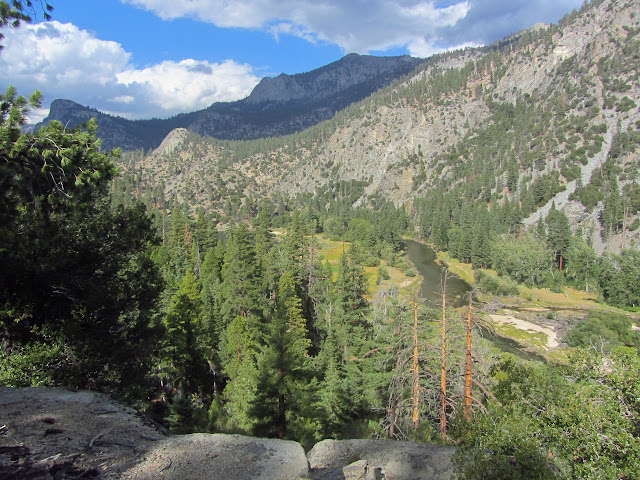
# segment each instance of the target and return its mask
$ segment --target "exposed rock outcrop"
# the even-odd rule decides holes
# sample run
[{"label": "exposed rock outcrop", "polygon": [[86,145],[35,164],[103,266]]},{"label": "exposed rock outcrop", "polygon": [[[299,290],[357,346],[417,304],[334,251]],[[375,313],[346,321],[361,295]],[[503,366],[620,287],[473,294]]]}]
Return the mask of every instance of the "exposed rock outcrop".
[{"label": "exposed rock outcrop", "polygon": [[54,473],[60,472],[55,478],[70,478],[83,475],[87,478],[118,478],[119,474],[137,463],[140,455],[149,450],[155,442],[167,438],[168,432],[151,422],[147,421],[133,410],[101,394],[87,391],[75,392],[51,388],[0,388],[0,425],[3,429],[0,436],[0,479],[19,478],[54,478]]},{"label": "exposed rock outcrop", "polygon": [[124,473],[123,478],[134,480],[153,480],[161,478],[167,480],[200,479],[268,480],[295,480],[308,478],[308,469],[304,451],[298,442],[248,437],[237,435],[211,434],[191,434],[170,437],[155,444],[139,463]]},{"label": "exposed rock outcrop", "polygon": [[409,442],[401,442],[390,440],[325,440],[315,445],[307,455],[313,479],[322,480],[376,480],[380,479],[449,480],[455,478],[452,459],[455,448]]},{"label": "exposed rock outcrop", "polygon": [[83,478],[143,480],[160,479],[170,480],[229,479],[237,480],[362,479],[421,479],[448,480],[453,478],[451,458],[455,448],[390,441],[351,440],[339,441],[327,440],[315,445],[306,458],[302,446],[298,442],[220,434],[173,435],[136,412],[100,393],[84,391],[73,392],[52,388],[0,388],[0,479],[60,479]]}]

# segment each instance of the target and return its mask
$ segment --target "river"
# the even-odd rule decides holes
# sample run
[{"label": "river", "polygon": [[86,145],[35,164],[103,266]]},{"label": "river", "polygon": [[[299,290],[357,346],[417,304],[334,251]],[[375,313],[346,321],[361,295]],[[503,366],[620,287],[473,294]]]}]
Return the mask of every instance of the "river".
[{"label": "river", "polygon": [[[409,259],[423,278],[420,292],[420,296],[425,299],[426,305],[441,305],[442,301],[441,278],[442,280],[442,268],[436,261],[436,256],[433,249],[419,242],[412,240],[406,240],[407,255]],[[450,274],[446,284],[446,295],[447,303],[454,307],[459,307],[465,305],[468,301],[467,294],[472,288],[464,281]]]},{"label": "river", "polygon": [[[436,261],[435,251],[424,244],[413,240],[405,240],[406,248],[408,258],[424,280],[421,286],[420,295],[427,306],[440,306],[442,301],[442,292],[441,288],[442,268]],[[511,339],[500,336],[483,329],[482,336],[491,342],[494,346],[500,350],[514,354],[527,360],[537,360],[544,361],[543,357],[531,352],[525,351],[519,343]],[[468,294],[471,290],[471,286],[456,276],[451,275],[447,280],[446,289],[446,298],[449,305],[456,308],[466,305],[468,301]]]}]

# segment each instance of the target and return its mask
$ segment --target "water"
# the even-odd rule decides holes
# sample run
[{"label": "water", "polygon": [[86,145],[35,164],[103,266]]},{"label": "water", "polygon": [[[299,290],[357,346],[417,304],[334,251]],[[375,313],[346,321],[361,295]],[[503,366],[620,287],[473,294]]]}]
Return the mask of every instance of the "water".
[{"label": "water", "polygon": [[[430,306],[441,305],[442,299],[441,281],[442,275],[442,267],[437,264],[434,250],[424,244],[408,239],[406,243],[408,257],[415,267],[424,278],[419,295],[425,299],[425,305]],[[481,335],[495,347],[502,351],[511,353],[527,360],[535,360],[544,361],[544,357],[524,350],[520,344],[514,340],[500,336],[484,329]],[[446,290],[446,298],[449,305],[457,308],[466,305],[468,301],[468,293],[471,289],[470,285],[457,277],[452,276],[447,279]]]},{"label": "water", "polygon": [[[430,306],[441,305],[442,299],[441,281],[442,277],[442,267],[435,262],[436,256],[434,250],[424,244],[411,240],[406,240],[407,256],[424,279],[421,287],[420,296],[425,299],[425,303]],[[446,298],[449,305],[458,308],[468,303],[467,293],[472,289],[467,283],[455,276],[450,276],[447,281],[446,286]]]}]

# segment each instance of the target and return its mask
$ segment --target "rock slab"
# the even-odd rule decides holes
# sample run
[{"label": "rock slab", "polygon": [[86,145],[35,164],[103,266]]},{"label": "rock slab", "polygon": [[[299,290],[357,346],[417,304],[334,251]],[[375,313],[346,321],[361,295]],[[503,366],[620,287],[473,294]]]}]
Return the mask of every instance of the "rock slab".
[{"label": "rock slab", "polygon": [[134,480],[153,480],[161,478],[167,480],[202,479],[265,480],[296,480],[309,478],[306,456],[302,447],[298,442],[221,434],[191,434],[171,437],[159,442],[146,454],[144,459],[124,474],[123,478]]},{"label": "rock slab", "polygon": [[376,479],[383,478],[387,480],[453,480],[455,477],[452,459],[456,447],[450,447],[389,440],[324,440],[315,445],[307,455],[313,480],[335,480]]},{"label": "rock slab", "polygon": [[319,443],[306,455],[298,442],[221,434],[173,435],[131,409],[103,394],[86,391],[73,392],[54,388],[0,388],[0,480],[62,480],[78,478],[144,480],[300,480],[304,479],[321,480],[450,480],[454,478],[451,458],[456,448],[385,440],[326,440]]}]

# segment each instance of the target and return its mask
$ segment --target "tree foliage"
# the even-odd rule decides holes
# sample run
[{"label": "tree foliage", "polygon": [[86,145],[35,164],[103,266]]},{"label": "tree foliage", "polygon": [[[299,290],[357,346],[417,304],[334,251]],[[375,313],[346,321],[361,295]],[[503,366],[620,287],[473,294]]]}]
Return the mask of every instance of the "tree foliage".
[{"label": "tree foliage", "polygon": [[95,136],[96,123],[90,122],[86,129],[68,130],[59,122],[54,122],[34,133],[25,133],[21,130],[30,106],[38,105],[39,97],[37,93],[28,101],[10,88],[0,99],[2,118],[0,129],[0,262],[4,265],[0,275],[0,336],[7,352],[19,354],[52,341],[65,351],[72,351],[71,360],[50,371],[60,382],[76,386],[111,385],[116,389],[143,384],[155,342],[153,319],[157,297],[163,287],[156,268],[150,258],[149,248],[157,239],[143,205],[110,209],[107,193],[108,182],[118,173],[114,163],[118,152],[105,153],[100,150],[100,142]]}]

